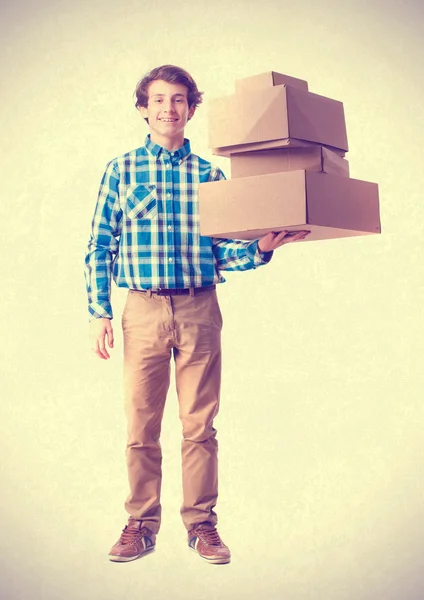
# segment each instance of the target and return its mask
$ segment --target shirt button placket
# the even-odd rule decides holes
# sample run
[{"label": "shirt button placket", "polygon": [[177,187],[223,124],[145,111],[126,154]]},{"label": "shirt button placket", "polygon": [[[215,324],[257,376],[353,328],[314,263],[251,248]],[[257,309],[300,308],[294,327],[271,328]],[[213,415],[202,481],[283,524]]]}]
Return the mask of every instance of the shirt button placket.
[{"label": "shirt button placket", "polygon": [[[166,165],[167,170],[166,177],[166,182],[167,186],[166,197],[167,212],[169,215],[173,215],[172,189],[173,189],[173,174],[171,170],[172,166],[171,162],[167,162]],[[170,223],[167,228],[168,233],[167,237],[169,253],[174,253],[174,235],[173,228]],[[171,255],[168,258],[168,274],[170,275],[169,279],[174,279],[174,259]]]}]

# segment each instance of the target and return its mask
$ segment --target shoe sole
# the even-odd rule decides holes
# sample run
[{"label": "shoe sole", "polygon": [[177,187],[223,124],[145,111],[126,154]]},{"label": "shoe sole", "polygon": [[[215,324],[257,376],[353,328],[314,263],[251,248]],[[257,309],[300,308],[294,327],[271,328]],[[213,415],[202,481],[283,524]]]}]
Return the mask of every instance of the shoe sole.
[{"label": "shoe sole", "polygon": [[152,552],[155,550],[155,546],[151,547],[150,547],[141,553],[135,556],[129,557],[111,555],[109,554],[108,556],[110,561],[115,562],[129,562],[135,560]]},{"label": "shoe sole", "polygon": [[207,562],[211,564],[226,564],[230,563],[231,559],[231,558],[220,557],[214,558],[209,558],[202,555],[194,548],[190,546],[187,547],[194,552],[201,558]]}]

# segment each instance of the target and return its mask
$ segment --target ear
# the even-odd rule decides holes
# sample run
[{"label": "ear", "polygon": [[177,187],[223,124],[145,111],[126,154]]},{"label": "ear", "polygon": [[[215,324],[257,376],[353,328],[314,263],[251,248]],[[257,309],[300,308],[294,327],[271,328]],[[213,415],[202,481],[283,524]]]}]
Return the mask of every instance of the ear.
[{"label": "ear", "polygon": [[142,106],[139,106],[138,109],[140,113],[140,114],[143,118],[147,118],[148,116],[147,112],[147,108]]},{"label": "ear", "polygon": [[195,112],[196,108],[195,105],[191,105],[193,106],[189,109],[188,114],[188,120],[190,120],[193,116]]}]

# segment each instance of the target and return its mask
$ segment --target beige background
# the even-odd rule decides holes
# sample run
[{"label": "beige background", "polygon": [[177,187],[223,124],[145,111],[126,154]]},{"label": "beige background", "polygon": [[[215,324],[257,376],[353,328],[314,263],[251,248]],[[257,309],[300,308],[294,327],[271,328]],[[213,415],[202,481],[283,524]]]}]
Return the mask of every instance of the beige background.
[{"label": "beige background", "polygon": [[[1,5],[1,117],[2,121],[1,210],[1,455],[1,587],[7,600],[153,597],[163,599],[417,600],[424,595],[424,488],[422,324],[423,288],[423,35],[424,12],[421,1],[367,0],[187,2],[19,0]],[[180,516],[180,427],[174,388],[169,395],[162,436],[164,454],[163,525],[155,554],[126,565],[109,564],[106,554],[126,521],[123,503],[127,490],[124,456],[125,428],[121,392],[121,341],[119,318],[125,295],[114,290],[116,345],[110,362],[98,361],[88,349],[83,259],[99,183],[106,161],[141,144],[148,130],[131,103],[135,83],[144,72],[162,63],[175,63],[190,70],[206,98],[186,132],[196,153],[213,160],[207,146],[206,117],[208,98],[233,92],[233,80],[272,69],[308,80],[311,91],[344,101],[348,132],[351,176],[380,183],[383,235],[286,246],[277,252],[270,265],[254,272],[230,274],[219,290],[224,322],[225,366],[221,413],[216,423],[220,441],[220,533],[233,551],[233,563],[220,568],[204,564],[188,550]],[[213,159],[230,176],[227,159]]]}]

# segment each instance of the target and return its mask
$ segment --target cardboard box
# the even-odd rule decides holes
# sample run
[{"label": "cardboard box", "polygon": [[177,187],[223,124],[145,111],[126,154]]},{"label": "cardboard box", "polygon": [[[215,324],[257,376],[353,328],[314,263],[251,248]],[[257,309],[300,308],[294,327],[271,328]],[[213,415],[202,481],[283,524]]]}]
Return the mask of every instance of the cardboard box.
[{"label": "cardboard box", "polygon": [[298,170],[199,184],[200,232],[205,236],[250,240],[259,238],[271,231],[280,231],[286,229],[290,231],[306,229],[312,232],[304,241],[309,241],[381,233],[379,209],[378,184],[314,171]]},{"label": "cardboard box", "polygon": [[302,169],[323,172],[342,176],[349,177],[349,166],[348,161],[341,157],[336,153],[323,146],[317,145],[305,147],[290,147],[283,149],[265,150],[240,154],[235,154],[230,157],[231,169],[231,177],[234,178],[273,173],[277,172],[298,170]]},{"label": "cardboard box", "polygon": [[[209,108],[209,146],[213,148],[215,154],[224,155],[222,151],[235,146],[242,146],[243,151],[253,150],[251,145],[261,143],[287,140],[292,138],[303,142],[311,142],[339,149],[346,152],[348,147],[343,105],[341,102],[286,85],[279,85],[274,87],[250,92],[212,99]],[[291,145],[286,141],[284,145]]]},{"label": "cardboard box", "polygon": [[[222,148],[212,148],[212,154],[220,156],[230,157],[236,154],[244,154],[255,151],[270,149],[279,149],[295,147],[309,147],[319,145],[312,142],[308,142],[291,138],[283,138],[285,139],[272,140],[261,142],[229,146]],[[332,148],[332,151],[339,152],[341,156],[345,156],[345,152],[337,149]]]},{"label": "cardboard box", "polygon": [[253,76],[237,80],[235,83],[235,88],[236,94],[250,92],[256,90],[284,84],[306,91],[308,91],[308,85],[307,81],[272,71],[268,71],[268,72]]}]

